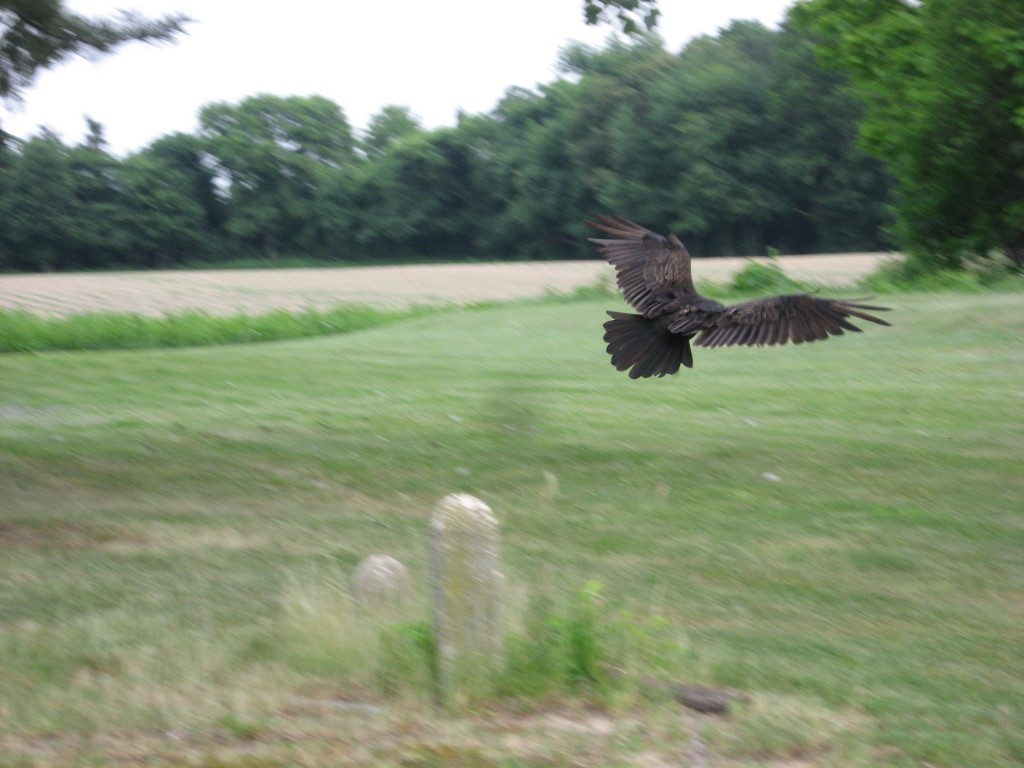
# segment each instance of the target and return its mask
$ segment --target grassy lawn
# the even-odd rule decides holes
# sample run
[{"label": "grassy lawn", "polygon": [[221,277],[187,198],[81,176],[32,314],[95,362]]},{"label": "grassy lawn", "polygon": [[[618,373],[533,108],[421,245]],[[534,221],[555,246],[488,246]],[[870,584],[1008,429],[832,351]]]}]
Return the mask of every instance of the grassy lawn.
[{"label": "grassy lawn", "polygon": [[[201,349],[23,354],[0,359],[0,766],[149,765],[260,768],[289,765],[473,766],[680,765],[706,750],[716,766],[998,766],[1024,762],[1024,293],[891,295],[893,326],[798,348],[695,350],[696,368],[669,379],[635,382],[611,368],[603,349],[600,326],[616,299],[529,303],[429,315],[338,337]],[[426,523],[436,499],[456,490],[487,500],[501,522],[507,578],[515,590],[599,580],[610,603],[659,614],[678,631],[688,682],[734,687],[746,698],[728,718],[687,714],[668,703],[628,699],[599,712],[566,700],[441,716],[416,697],[382,701],[341,657],[346,622],[331,623],[351,568],[366,554],[382,552],[402,558],[420,583],[426,577]],[[338,700],[372,702],[383,709],[341,707]]]}]

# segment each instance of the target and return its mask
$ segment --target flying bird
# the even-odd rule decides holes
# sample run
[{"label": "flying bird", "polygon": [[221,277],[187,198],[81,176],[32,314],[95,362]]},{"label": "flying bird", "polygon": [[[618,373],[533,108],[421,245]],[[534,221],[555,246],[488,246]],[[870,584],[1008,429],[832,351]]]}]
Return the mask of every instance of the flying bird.
[{"label": "flying bird", "polygon": [[694,367],[690,342],[696,335],[695,346],[711,348],[734,345],[758,346],[810,342],[861,330],[846,318],[852,317],[889,327],[889,323],[865,311],[884,311],[889,308],[799,294],[764,297],[728,306],[702,296],[694,288],[691,272],[691,257],[682,242],[673,234],[662,236],[619,216],[598,216],[588,224],[612,237],[592,239],[601,254],[615,267],[618,285],[628,303],[641,314],[608,311],[612,319],[604,323],[607,350],[616,369],[635,379],[676,373],[681,366]]}]

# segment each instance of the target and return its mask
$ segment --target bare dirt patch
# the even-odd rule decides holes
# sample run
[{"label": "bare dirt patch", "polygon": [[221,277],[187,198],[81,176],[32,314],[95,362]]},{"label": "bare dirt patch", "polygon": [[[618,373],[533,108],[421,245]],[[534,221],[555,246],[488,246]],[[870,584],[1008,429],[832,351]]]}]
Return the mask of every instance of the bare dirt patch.
[{"label": "bare dirt patch", "polygon": [[25,548],[48,550],[74,551],[98,549],[106,549],[116,543],[126,541],[137,543],[142,540],[138,537],[114,526],[81,522],[59,521],[40,523],[31,523],[0,520],[0,549]]},{"label": "bare dirt patch", "polygon": [[[327,309],[342,304],[366,304],[382,307],[405,307],[418,304],[456,303],[538,297],[548,292],[563,293],[613,277],[612,268],[601,260],[497,263],[265,270],[182,271],[12,275],[0,276],[0,309],[19,309],[42,315],[59,316],[85,312],[119,311],[158,316],[195,309],[212,314],[261,313],[273,310]],[[778,262],[790,277],[828,286],[847,287],[879,266],[887,253],[779,257]],[[749,259],[732,257],[696,260],[694,267],[696,281],[728,281]]]}]

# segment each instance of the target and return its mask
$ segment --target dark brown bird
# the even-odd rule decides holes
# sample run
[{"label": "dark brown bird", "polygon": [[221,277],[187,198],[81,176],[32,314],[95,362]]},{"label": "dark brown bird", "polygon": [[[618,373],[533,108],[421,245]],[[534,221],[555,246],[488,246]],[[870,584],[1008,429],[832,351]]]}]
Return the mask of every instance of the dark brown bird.
[{"label": "dark brown bird", "polygon": [[613,238],[589,238],[616,270],[617,284],[627,300],[641,315],[608,311],[612,319],[604,324],[607,347],[613,365],[635,379],[676,373],[681,366],[694,367],[690,340],[697,336],[694,345],[702,347],[779,345],[791,340],[795,344],[826,339],[831,335],[841,335],[846,331],[861,332],[848,318],[853,317],[887,326],[891,324],[863,310],[883,311],[889,308],[799,294],[766,297],[728,306],[696,293],[691,276],[691,257],[676,235],[662,236],[623,218],[599,216],[589,224]]}]

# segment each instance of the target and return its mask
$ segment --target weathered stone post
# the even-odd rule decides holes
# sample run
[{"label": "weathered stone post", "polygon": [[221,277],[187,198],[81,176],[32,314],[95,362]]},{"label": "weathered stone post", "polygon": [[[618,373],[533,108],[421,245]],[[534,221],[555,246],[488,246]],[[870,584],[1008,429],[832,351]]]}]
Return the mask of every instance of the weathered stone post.
[{"label": "weathered stone post", "polygon": [[351,584],[353,596],[362,609],[371,613],[390,616],[398,614],[410,601],[412,588],[408,568],[395,558],[387,555],[371,555],[362,559],[353,572]]},{"label": "weathered stone post", "polygon": [[437,651],[439,694],[443,704],[457,703],[476,691],[482,691],[495,669],[502,661],[502,630],[501,623],[502,583],[498,521],[483,501],[467,494],[452,494],[441,499],[433,513],[430,526],[430,567],[433,620]]}]

